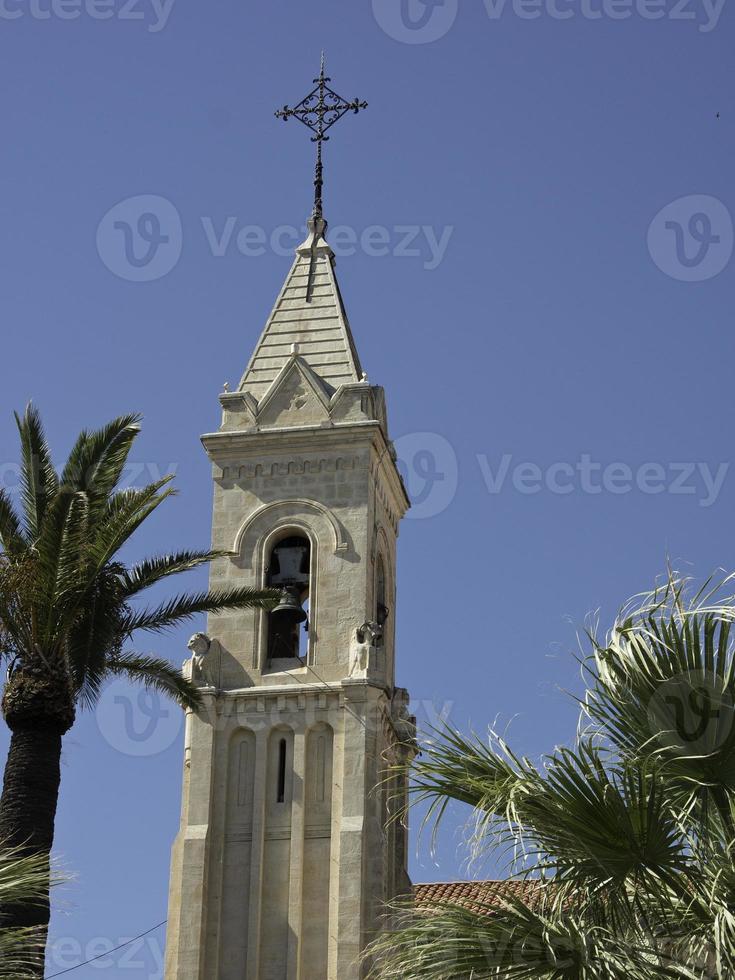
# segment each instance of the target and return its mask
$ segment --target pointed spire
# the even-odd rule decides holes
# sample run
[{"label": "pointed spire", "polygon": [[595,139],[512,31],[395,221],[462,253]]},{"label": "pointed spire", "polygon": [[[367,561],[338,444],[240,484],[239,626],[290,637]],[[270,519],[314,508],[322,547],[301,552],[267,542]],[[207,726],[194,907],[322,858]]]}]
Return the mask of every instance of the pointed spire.
[{"label": "pointed spire", "polygon": [[257,400],[261,400],[296,351],[324,385],[326,391],[334,390],[343,384],[360,382],[363,375],[334,270],[334,255],[325,238],[327,223],[323,216],[322,195],[323,180],[322,143],[328,140],[327,131],[349,110],[356,113],[368,105],[360,100],[346,101],[329,87],[330,78],[325,74],[325,57],[322,51],[319,77],[313,80],[316,87],[295,107],[285,106],[274,114],[285,121],[294,116],[309,128],[317,145],[317,158],[314,183],[315,192],[312,216],[307,223],[308,233],[306,240],[297,248],[295,260],[239,386],[239,390],[250,394]]},{"label": "pointed spire", "polygon": [[360,382],[363,373],[346,313],[334,268],[334,255],[325,238],[326,224],[323,218],[313,217],[308,221],[308,236],[296,251],[296,257],[239,386],[239,390],[248,392],[258,400],[262,398],[294,351],[294,347],[327,388],[333,390],[343,384]]}]

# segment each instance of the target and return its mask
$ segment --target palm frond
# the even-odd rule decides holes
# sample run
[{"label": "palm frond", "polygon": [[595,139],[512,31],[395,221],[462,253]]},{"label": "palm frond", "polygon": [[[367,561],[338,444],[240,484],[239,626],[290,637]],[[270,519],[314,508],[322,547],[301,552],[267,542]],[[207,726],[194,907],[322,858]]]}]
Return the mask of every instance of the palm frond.
[{"label": "palm frond", "polygon": [[[16,905],[43,905],[48,899],[48,888],[65,880],[53,868],[49,871],[49,863],[47,855],[29,854],[23,849],[6,847],[0,843],[0,909]],[[43,958],[46,936],[45,930],[33,928],[0,928],[0,980],[32,980],[37,977],[39,960]]]},{"label": "palm frond", "polygon": [[[100,578],[105,576],[117,552],[144,521],[166,498],[175,492],[171,489],[163,489],[172,478],[168,476],[144,488],[127,490],[113,496],[107,503],[102,514],[95,515],[94,528],[86,537],[74,532],[74,525],[67,520],[60,535],[58,527],[48,551],[57,560],[57,578],[54,591],[55,599],[50,620],[54,632],[68,636],[75,629],[80,615],[84,616],[85,605],[95,601]],[[68,553],[71,559],[62,566],[70,571],[66,576],[58,574],[61,561]],[[73,560],[74,550],[70,543],[72,537],[78,548],[78,561]],[[118,587],[118,601],[123,601],[124,597]],[[66,490],[63,486],[57,496],[62,497]]]},{"label": "palm frond", "polygon": [[[735,975],[735,656],[732,642],[735,598],[725,593],[733,578],[708,580],[690,601],[685,583],[670,574],[662,588],[641,596],[625,607],[604,643],[593,638],[592,656],[584,665],[589,690],[581,703],[584,717],[573,746],[556,749],[537,766],[515,754],[494,734],[486,740],[448,730],[432,731],[412,765],[411,801],[425,806],[436,827],[453,801],[469,806],[475,821],[467,843],[470,856],[511,851],[515,876],[541,875],[539,890],[514,901],[512,891],[496,893],[486,908],[464,898],[448,904],[422,902],[398,914],[369,951],[375,978],[419,980],[611,980],[659,978],[682,980],[726,980]],[[539,891],[548,893],[541,905]]]},{"label": "palm frond", "polygon": [[[623,915],[628,904],[627,895],[632,882],[640,887],[645,881],[654,890],[663,884],[673,887],[680,876],[690,868],[686,841],[666,794],[666,784],[660,772],[632,764],[606,769],[599,751],[584,741],[576,749],[561,749],[548,760],[543,792],[528,798],[520,814],[526,834],[538,841],[539,855],[547,855],[544,866],[575,891],[605,889],[607,912]],[[622,904],[617,909],[613,906],[618,897]]]},{"label": "palm frond", "polygon": [[442,728],[432,728],[421,746],[421,755],[414,763],[410,787],[411,805],[425,804],[426,808],[423,824],[432,827],[432,841],[452,801],[471,806],[478,817],[477,838],[489,835],[497,820],[511,827],[519,824],[518,811],[525,797],[538,793],[543,787],[542,777],[529,760],[515,756],[501,738],[491,733],[485,742],[476,733],[467,736],[445,724]]},{"label": "palm frond", "polygon": [[133,444],[140,431],[141,416],[137,414],[127,414],[115,419],[96,431],[82,431],[70,453],[61,476],[61,484],[84,492],[98,500],[106,500],[117,486]]},{"label": "palm frond", "polygon": [[81,612],[69,633],[66,648],[66,658],[74,689],[84,707],[92,707],[96,701],[107,673],[108,660],[120,654],[124,641],[120,623],[129,610],[121,595],[120,576],[123,568],[112,563],[95,576],[92,587],[85,597]]},{"label": "palm frond", "polygon": [[60,487],[50,504],[44,517],[42,529],[35,543],[35,553],[37,557],[37,571],[34,601],[36,627],[37,631],[33,643],[47,644],[54,632],[54,624],[65,608],[60,601],[60,590],[65,589],[78,584],[76,573],[71,583],[60,578],[60,563],[64,548],[64,540],[67,533],[67,520],[74,501],[77,496],[76,492],[66,487]]},{"label": "palm frond", "polygon": [[20,434],[21,450],[21,490],[23,507],[25,518],[25,530],[29,539],[35,540],[39,532],[46,510],[58,487],[58,477],[54,468],[40,415],[33,405],[29,403],[22,417],[15,413],[15,419]]},{"label": "palm frond", "polygon": [[491,904],[475,901],[465,904],[434,902],[415,908],[394,910],[394,923],[368,948],[367,957],[372,963],[370,977],[382,980],[488,980],[492,977],[513,980],[670,980],[696,977],[693,973],[683,973],[673,966],[667,953],[641,932],[622,942],[606,929],[587,920],[577,910],[562,908],[547,892],[553,892],[553,883],[541,887],[532,903],[512,898],[499,899]]},{"label": "palm frond", "polygon": [[122,594],[127,598],[131,598],[168,577],[186,572],[218,559],[231,557],[231,553],[226,551],[201,551],[183,550],[170,555],[153,557],[145,560],[124,571],[121,576]]},{"label": "palm frond", "polygon": [[182,673],[165,660],[153,657],[135,654],[122,654],[108,659],[107,664],[108,673],[114,676],[124,675],[134,681],[142,683],[146,687],[157,691],[173,699],[183,708],[198,709],[202,702],[199,689],[188,680]]},{"label": "palm frond", "polygon": [[683,586],[673,579],[667,590],[657,595],[658,602],[644,596],[641,613],[628,607],[604,643],[594,643],[592,659],[586,664],[589,685],[583,708],[594,732],[626,759],[652,759],[665,768],[672,792],[678,793],[682,806],[696,804],[702,820],[706,820],[708,804],[716,807],[728,830],[735,833],[731,809],[735,796],[735,649],[732,638],[733,609],[723,600],[703,607],[702,601],[712,602],[712,589],[688,604]]},{"label": "palm frond", "polygon": [[11,556],[22,553],[26,547],[26,541],[23,534],[20,520],[12,504],[9,494],[4,489],[0,489],[0,545],[5,553]]},{"label": "palm frond", "polygon": [[178,595],[154,608],[130,611],[123,621],[122,628],[126,636],[130,636],[137,631],[154,632],[165,632],[201,613],[213,613],[231,610],[254,609],[269,609],[275,607],[281,597],[281,591],[273,589],[259,590],[247,587],[234,588],[234,589]]},{"label": "palm frond", "polygon": [[174,477],[170,475],[142,488],[131,488],[114,494],[108,501],[96,524],[94,536],[88,545],[89,556],[95,567],[100,569],[114,558],[117,553],[149,516],[168,498],[175,495],[176,491],[168,486]]}]

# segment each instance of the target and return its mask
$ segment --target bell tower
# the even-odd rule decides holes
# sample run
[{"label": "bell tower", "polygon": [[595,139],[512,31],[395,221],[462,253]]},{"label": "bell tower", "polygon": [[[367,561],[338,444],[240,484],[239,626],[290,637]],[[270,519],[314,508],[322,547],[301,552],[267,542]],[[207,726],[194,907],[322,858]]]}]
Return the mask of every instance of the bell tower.
[{"label": "bell tower", "polygon": [[[166,980],[357,980],[366,974],[360,954],[384,921],[384,904],[408,890],[406,828],[390,814],[406,792],[401,777],[385,775],[391,765],[406,761],[416,749],[407,693],[395,685],[396,543],[399,523],[409,505],[388,433],[384,394],[362,371],[335,274],[335,263],[321,210],[321,144],[319,140],[315,208],[292,266],[238,388],[221,394],[221,429],[201,438],[212,463],[214,486],[212,546],[233,553],[211,566],[211,588],[237,586],[280,588],[283,598],[273,611],[251,610],[210,615],[206,633],[192,638],[191,674],[201,686],[204,709],[187,718],[181,826],[173,848],[166,962]],[[323,67],[318,83],[329,92]]]}]

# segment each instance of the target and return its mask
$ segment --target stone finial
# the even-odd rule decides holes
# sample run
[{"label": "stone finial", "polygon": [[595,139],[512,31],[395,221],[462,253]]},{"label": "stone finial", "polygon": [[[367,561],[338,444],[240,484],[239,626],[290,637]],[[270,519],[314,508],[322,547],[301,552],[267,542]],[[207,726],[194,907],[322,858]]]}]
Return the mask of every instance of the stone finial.
[{"label": "stone finial", "polygon": [[294,354],[299,354],[300,350],[300,345],[297,341],[291,345],[291,353]]},{"label": "stone finial", "polygon": [[227,394],[230,390],[230,383],[226,380],[223,384],[223,391]]},{"label": "stone finial", "polygon": [[326,254],[333,257],[333,253],[325,237],[327,228],[327,222],[324,218],[311,216],[307,221],[307,227],[308,233],[306,239],[297,248],[297,254],[306,255],[321,255]]}]

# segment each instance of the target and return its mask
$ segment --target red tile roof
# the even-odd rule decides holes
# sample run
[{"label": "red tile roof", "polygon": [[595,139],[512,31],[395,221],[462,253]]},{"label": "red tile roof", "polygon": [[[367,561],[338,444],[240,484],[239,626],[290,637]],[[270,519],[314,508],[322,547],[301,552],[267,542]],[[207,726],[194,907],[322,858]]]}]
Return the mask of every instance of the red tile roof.
[{"label": "red tile roof", "polygon": [[483,881],[466,881],[417,884],[413,886],[414,900],[418,908],[428,909],[437,904],[459,904],[488,915],[492,906],[499,906],[501,897],[512,897],[524,899],[531,905],[539,893],[539,882],[532,880],[485,880]]}]

